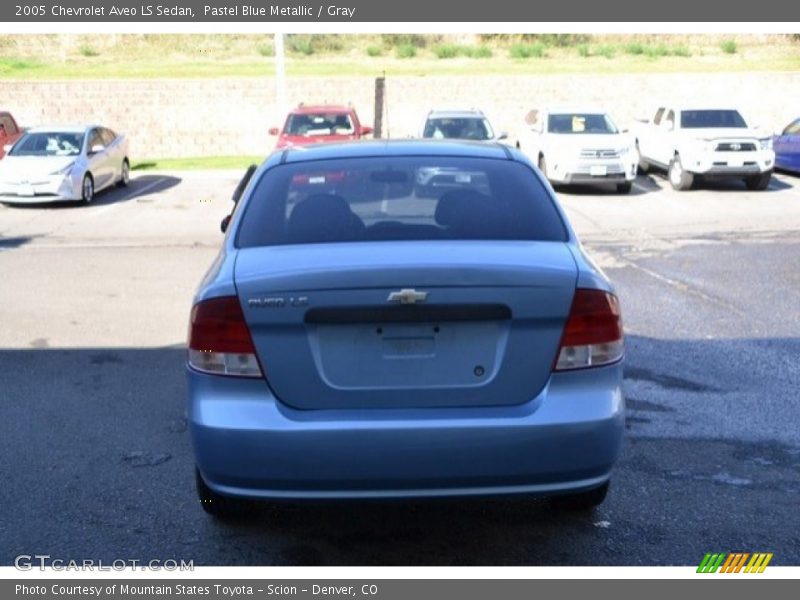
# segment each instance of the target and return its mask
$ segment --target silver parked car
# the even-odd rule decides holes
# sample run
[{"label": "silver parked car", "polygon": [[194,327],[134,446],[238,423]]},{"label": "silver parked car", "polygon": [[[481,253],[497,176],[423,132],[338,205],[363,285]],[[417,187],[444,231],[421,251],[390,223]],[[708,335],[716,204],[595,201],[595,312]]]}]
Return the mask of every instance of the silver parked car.
[{"label": "silver parked car", "polygon": [[42,127],[29,130],[6,150],[6,156],[0,163],[0,203],[36,203],[56,201],[81,201],[87,204],[91,202],[97,192],[115,184],[125,186],[129,183],[130,169],[127,138],[105,127],[93,125],[70,127]]}]

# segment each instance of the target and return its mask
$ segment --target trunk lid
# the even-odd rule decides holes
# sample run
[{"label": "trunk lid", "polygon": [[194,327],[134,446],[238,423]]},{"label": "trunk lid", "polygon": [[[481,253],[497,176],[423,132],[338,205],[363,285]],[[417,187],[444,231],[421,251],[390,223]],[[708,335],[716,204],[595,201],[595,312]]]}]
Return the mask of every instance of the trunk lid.
[{"label": "trunk lid", "polygon": [[[567,246],[564,242],[462,241],[458,242],[378,242],[275,246],[239,249],[235,270],[235,284],[265,377],[278,399],[289,406],[305,409],[444,407],[510,405],[524,403],[537,395],[548,382],[576,285],[577,267]],[[416,295],[418,302],[405,304]]]}]

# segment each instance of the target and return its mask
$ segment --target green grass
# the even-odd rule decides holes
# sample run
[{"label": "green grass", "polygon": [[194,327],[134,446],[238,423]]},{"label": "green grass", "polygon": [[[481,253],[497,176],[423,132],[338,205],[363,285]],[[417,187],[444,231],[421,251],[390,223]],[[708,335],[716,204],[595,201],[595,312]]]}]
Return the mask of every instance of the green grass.
[{"label": "green grass", "polygon": [[[504,34],[475,36],[467,41],[463,36],[408,34],[357,35],[301,34],[286,36],[287,57],[286,72],[289,77],[375,77],[385,70],[386,76],[585,74],[652,73],[656,60],[659,72],[688,72],[800,71],[800,40],[789,36],[705,35],[610,35]],[[254,77],[269,78],[275,74],[273,35],[266,34],[212,34],[22,35],[0,34],[0,87],[14,80],[73,80]],[[735,42],[736,52],[724,52],[723,42]],[[443,59],[438,56],[450,57],[455,50],[457,58]]]},{"label": "green grass", "polygon": [[538,42],[529,44],[520,43],[514,44],[510,47],[509,54],[511,58],[518,59],[540,58],[544,58],[547,56],[546,47],[543,43]]},{"label": "green grass", "polygon": [[131,167],[132,171],[163,170],[180,170],[213,169],[245,170],[252,164],[260,165],[266,157],[260,156],[219,156],[213,157],[171,158],[144,159],[133,163]]},{"label": "green grass", "polygon": [[736,41],[731,39],[728,39],[723,41],[720,45],[720,49],[726,54],[736,54],[738,49]]}]

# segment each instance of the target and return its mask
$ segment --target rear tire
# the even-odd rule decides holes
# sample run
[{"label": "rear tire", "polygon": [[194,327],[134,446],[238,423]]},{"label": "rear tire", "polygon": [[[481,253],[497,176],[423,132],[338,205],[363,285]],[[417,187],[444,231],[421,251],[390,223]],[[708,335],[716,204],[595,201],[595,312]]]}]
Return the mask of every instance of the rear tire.
[{"label": "rear tire", "polygon": [[130,166],[129,162],[127,158],[125,158],[121,166],[121,170],[120,179],[117,183],[118,187],[127,187],[129,183],[130,179]]},{"label": "rear tire", "polygon": [[745,183],[748,190],[757,191],[762,191],[767,189],[771,180],[772,171],[767,171],[767,172],[745,178]]},{"label": "rear tire", "polygon": [[617,193],[623,194],[627,194],[631,192],[632,188],[632,182],[626,182],[624,183],[618,183],[616,186]]},{"label": "rear tire", "polygon": [[206,513],[220,519],[227,519],[243,515],[249,506],[247,501],[240,499],[218,494],[209,488],[203,479],[198,469],[195,469],[196,479],[196,487],[198,496],[201,506]]},{"label": "rear tire", "polygon": [[560,496],[553,497],[550,501],[552,506],[558,510],[578,512],[585,512],[590,511],[602,504],[606,497],[610,486],[609,481],[599,487],[588,491]]},{"label": "rear tire", "polygon": [[681,161],[680,156],[676,154],[670,164],[668,171],[668,177],[671,185],[675,190],[680,191],[689,190],[692,186],[694,179],[694,174],[684,170]]},{"label": "rear tire", "polygon": [[81,202],[86,205],[90,204],[93,199],[95,194],[93,177],[90,173],[86,173],[83,178],[81,186]]}]

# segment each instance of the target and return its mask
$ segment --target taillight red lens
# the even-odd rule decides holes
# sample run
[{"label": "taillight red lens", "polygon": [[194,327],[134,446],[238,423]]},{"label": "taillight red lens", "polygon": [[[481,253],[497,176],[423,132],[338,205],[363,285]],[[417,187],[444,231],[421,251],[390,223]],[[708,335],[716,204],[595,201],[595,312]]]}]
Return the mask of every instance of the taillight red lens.
[{"label": "taillight red lens", "polygon": [[618,361],[623,356],[623,333],[621,315],[618,299],[612,294],[601,290],[577,289],[565,327],[555,369],[562,370],[600,366]]},{"label": "taillight red lens", "polygon": [[238,300],[234,295],[203,301],[194,306],[192,310],[189,338],[189,365],[199,371],[218,374],[257,377],[262,375],[256,358],[254,345]]}]

